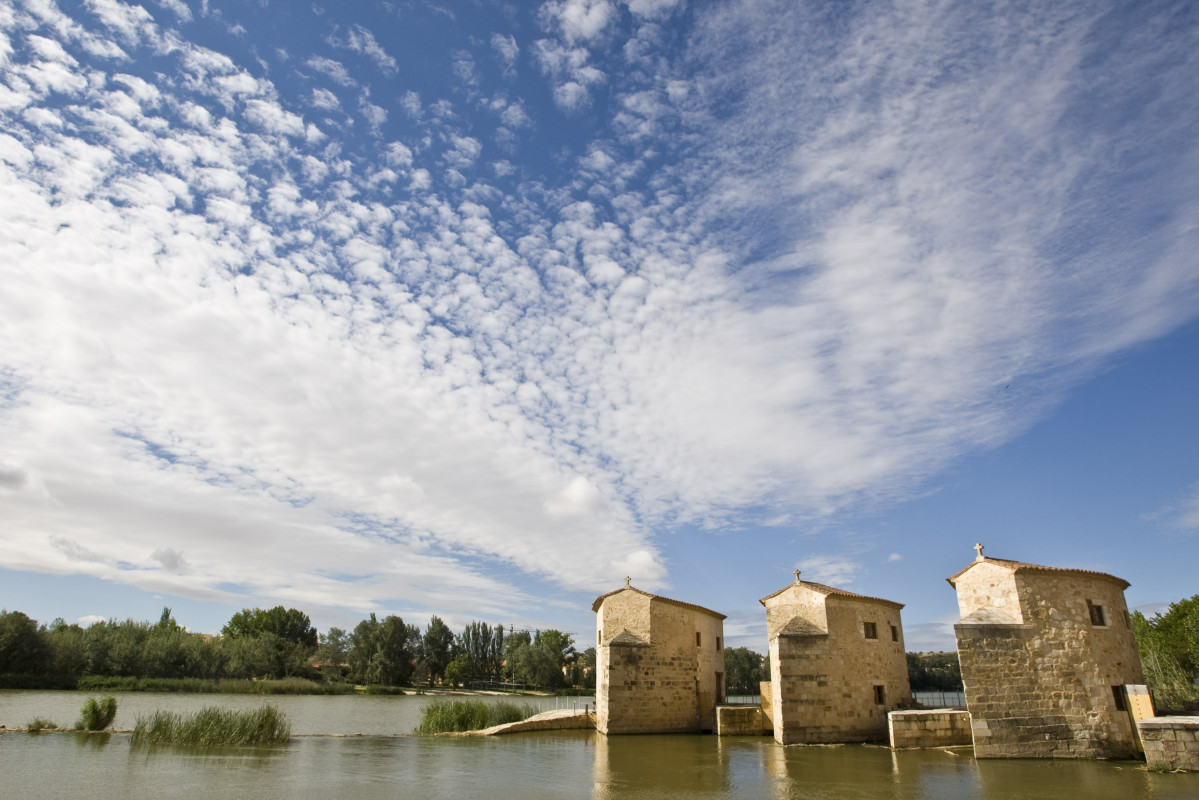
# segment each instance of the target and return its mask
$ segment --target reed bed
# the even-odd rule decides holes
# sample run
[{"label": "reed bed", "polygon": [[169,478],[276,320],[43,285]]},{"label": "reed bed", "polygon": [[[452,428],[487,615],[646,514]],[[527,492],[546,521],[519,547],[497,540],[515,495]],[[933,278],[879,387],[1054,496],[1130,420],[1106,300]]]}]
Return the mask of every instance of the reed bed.
[{"label": "reed bed", "polygon": [[507,702],[486,702],[479,700],[434,700],[421,710],[421,721],[415,732],[426,734],[480,730],[502,724],[520,721],[539,713],[539,708],[530,704],[518,704]]},{"label": "reed bed", "polygon": [[236,745],[264,745],[285,743],[290,737],[290,724],[282,712],[269,704],[253,710],[234,710],[208,706],[191,715],[159,710],[147,716],[139,715],[131,739],[132,744],[167,744],[197,746]]},{"label": "reed bed", "polygon": [[98,701],[94,698],[87,698],[81,710],[81,715],[75,726],[75,730],[98,731],[103,730],[112,724],[117,712],[117,704],[115,698],[111,696],[107,696]]},{"label": "reed bed", "polygon": [[40,717],[35,717],[26,724],[26,731],[30,733],[38,733],[43,730],[57,730],[59,726],[55,723],[47,719]]}]

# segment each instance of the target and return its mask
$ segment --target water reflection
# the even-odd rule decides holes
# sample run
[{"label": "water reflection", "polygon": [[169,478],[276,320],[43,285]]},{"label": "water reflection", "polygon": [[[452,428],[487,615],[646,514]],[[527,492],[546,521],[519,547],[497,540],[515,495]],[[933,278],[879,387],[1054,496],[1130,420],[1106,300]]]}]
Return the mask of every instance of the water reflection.
[{"label": "water reflection", "polygon": [[608,800],[619,797],[695,797],[724,794],[730,788],[728,762],[718,745],[719,739],[709,736],[606,736],[594,734],[595,754],[592,775],[593,788],[591,795],[594,800]]},{"label": "water reflection", "polygon": [[6,797],[91,796],[101,786],[107,795],[128,799],[237,797],[252,800],[315,798],[323,800],[419,797],[423,800],[591,798],[595,800],[645,800],[649,798],[764,798],[769,800],[979,798],[1007,800],[1080,796],[1090,800],[1149,798],[1156,800],[1195,800],[1199,795],[1199,775],[1157,774],[1134,763],[1054,761],[982,761],[941,751],[893,751],[878,747],[781,747],[768,737],[660,736],[603,736],[589,731],[565,731],[487,738],[380,737],[304,737],[278,747],[189,748],[160,746],[132,747],[127,734],[0,734],[0,761]]},{"label": "water reflection", "polygon": [[107,746],[110,742],[113,734],[106,732],[99,732],[93,733],[79,732],[72,735],[77,745],[82,748],[101,749]]}]

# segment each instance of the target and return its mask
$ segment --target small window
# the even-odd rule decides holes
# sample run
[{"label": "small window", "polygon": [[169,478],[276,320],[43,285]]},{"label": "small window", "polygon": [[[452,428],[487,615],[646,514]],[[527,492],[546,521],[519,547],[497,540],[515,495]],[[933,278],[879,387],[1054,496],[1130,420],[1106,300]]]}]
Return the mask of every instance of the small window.
[{"label": "small window", "polygon": [[1124,688],[1122,685],[1113,685],[1111,688],[1117,711],[1126,711],[1127,709]]},{"label": "small window", "polygon": [[877,630],[877,626],[875,622],[863,622],[863,628],[865,639],[871,639],[876,640],[878,637]]},{"label": "small window", "polygon": [[716,637],[716,648],[719,652],[722,648],[722,637],[717,636],[719,637]]},{"label": "small window", "polygon": [[1103,606],[1094,603],[1088,599],[1087,603],[1091,624],[1098,627],[1105,627],[1107,624]]},{"label": "small window", "polygon": [[696,634],[696,645],[697,647],[701,647],[701,633],[697,631]]},{"label": "small window", "polygon": [[885,706],[886,704],[885,687],[882,685],[874,685],[874,700],[876,705]]},{"label": "small window", "polygon": [[899,641],[899,628],[895,625],[890,625],[891,633],[891,639],[894,643]]}]

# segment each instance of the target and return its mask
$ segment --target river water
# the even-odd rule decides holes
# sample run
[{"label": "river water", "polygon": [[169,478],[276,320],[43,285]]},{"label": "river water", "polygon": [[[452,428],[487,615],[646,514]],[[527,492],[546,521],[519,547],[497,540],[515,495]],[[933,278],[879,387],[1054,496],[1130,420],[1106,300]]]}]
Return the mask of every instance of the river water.
[{"label": "river water", "polygon": [[[719,798],[922,800],[928,798],[1046,799],[1053,798],[1187,800],[1199,799],[1199,774],[1158,774],[1135,762],[983,761],[942,751],[891,751],[883,746],[780,747],[767,737],[663,736],[604,736],[585,730],[464,738],[399,736],[412,730],[426,697],[275,697],[269,699],[286,712],[297,734],[362,732],[369,735],[341,737],[299,735],[285,745],[268,748],[219,748],[131,747],[128,734],[0,734],[0,789],[6,798],[88,796],[132,798],[353,798],[426,798],[452,800],[475,798]],[[72,723],[86,694],[59,692],[0,692],[0,724],[12,728],[39,714],[62,724]],[[117,694],[120,727],[130,727],[138,709],[194,710],[203,705],[258,706],[263,699],[242,696]]]}]

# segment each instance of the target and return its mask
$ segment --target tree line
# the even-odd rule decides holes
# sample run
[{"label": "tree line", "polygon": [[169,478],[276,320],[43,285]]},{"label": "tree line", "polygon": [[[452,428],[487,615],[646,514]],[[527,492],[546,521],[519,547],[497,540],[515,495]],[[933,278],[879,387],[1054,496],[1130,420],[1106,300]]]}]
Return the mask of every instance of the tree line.
[{"label": "tree line", "polygon": [[467,686],[482,682],[510,682],[538,688],[594,687],[595,648],[577,652],[572,635],[556,630],[514,631],[474,620],[456,634],[435,614],[423,630],[392,614],[380,620],[373,614],[348,631],[335,627],[320,635],[306,614],[296,609],[280,607],[244,609],[234,614],[217,637],[188,633],[165,607],[158,621],[110,620],[84,627],[57,619],[43,626],[20,611],[0,611],[0,675],[44,676],[65,679],[93,676],[142,678],[255,679],[302,678],[380,686],[444,685]]},{"label": "tree line", "polygon": [[1147,683],[1152,693],[1156,707],[1178,709],[1189,708],[1193,710],[1199,707],[1199,602],[1199,594],[1171,604],[1166,611],[1148,618],[1139,611],[1132,614],[1132,625]]}]

